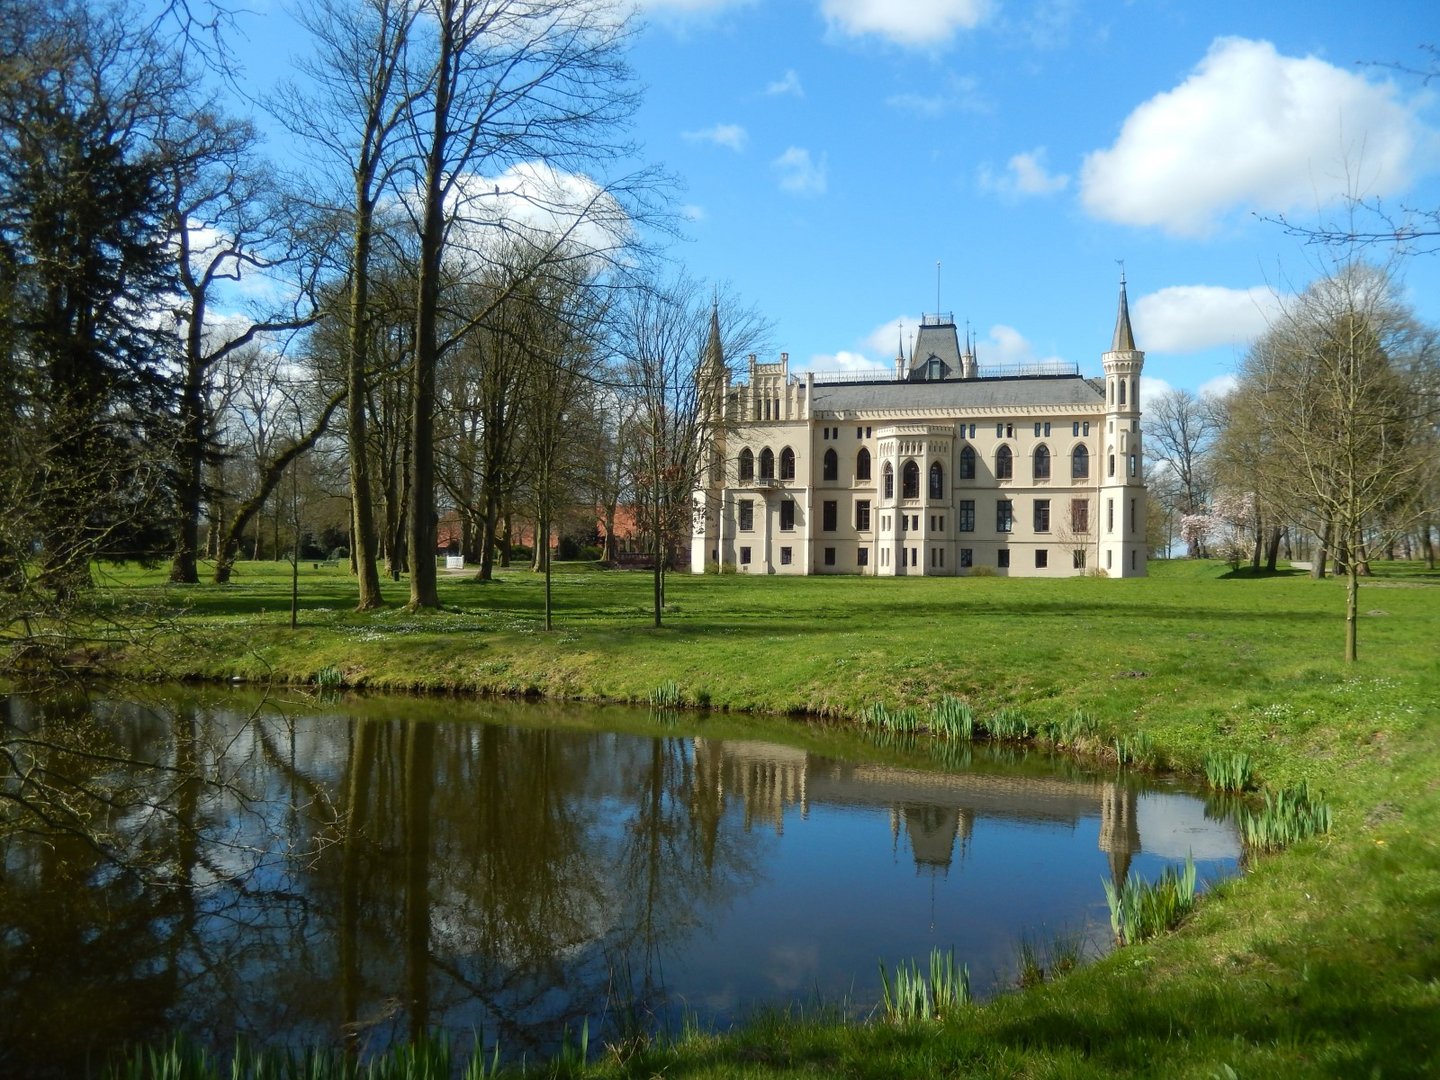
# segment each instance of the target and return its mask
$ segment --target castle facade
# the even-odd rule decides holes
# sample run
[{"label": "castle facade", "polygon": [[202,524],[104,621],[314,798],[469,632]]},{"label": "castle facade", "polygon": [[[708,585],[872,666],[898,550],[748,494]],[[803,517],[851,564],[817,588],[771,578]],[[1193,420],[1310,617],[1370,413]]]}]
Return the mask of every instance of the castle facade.
[{"label": "castle facade", "polygon": [[750,574],[964,575],[975,572],[1014,576],[1067,576],[1095,572],[1118,578],[1146,574],[1146,513],[1139,382],[1145,355],[1135,346],[1123,280],[1111,348],[1103,354],[1101,379],[1051,367],[991,374],[978,367],[968,332],[964,346],[950,314],[925,315],[908,359],[900,355],[891,379],[791,376],[787,353],[771,364],[749,358],[748,381],[735,383],[723,365],[716,326],[701,372],[709,459],[695,494],[690,568],[697,574],[719,566]]}]

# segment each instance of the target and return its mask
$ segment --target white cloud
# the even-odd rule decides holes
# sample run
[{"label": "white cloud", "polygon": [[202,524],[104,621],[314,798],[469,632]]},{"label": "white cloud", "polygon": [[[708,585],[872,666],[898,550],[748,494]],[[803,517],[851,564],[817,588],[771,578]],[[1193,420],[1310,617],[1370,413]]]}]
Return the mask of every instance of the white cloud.
[{"label": "white cloud", "polygon": [[792,95],[798,97],[804,97],[804,90],[797,72],[793,69],[787,69],[780,79],[767,84],[764,93],[770,96],[777,96]]},{"label": "white cloud", "polygon": [[981,189],[1009,198],[1025,196],[1043,196],[1056,193],[1066,188],[1070,181],[1069,174],[1050,173],[1045,165],[1046,150],[1043,146],[1030,151],[1017,154],[1009,159],[1005,173],[997,175],[988,164],[980,166],[977,175],[977,183]]},{"label": "white cloud", "polygon": [[779,173],[781,189],[800,195],[820,195],[826,192],[828,185],[827,173],[828,169],[826,157],[822,154],[817,162],[806,148],[790,147],[772,162],[772,167]]},{"label": "white cloud", "polygon": [[863,353],[845,350],[841,350],[832,354],[814,354],[802,369],[818,373],[853,372],[873,372],[876,378],[885,378],[893,374],[893,366],[875,362]]},{"label": "white cloud", "polygon": [[1041,356],[1030,341],[1012,327],[1004,324],[997,324],[991,327],[986,338],[977,341],[975,350],[977,361],[981,367],[1008,366],[1039,363],[1062,363],[1064,359],[1056,355]]},{"label": "white cloud", "polygon": [[1141,374],[1140,381],[1140,396],[1142,404],[1152,402],[1163,394],[1170,392],[1173,388],[1171,384],[1165,380],[1157,377]]},{"label": "white cloud", "polygon": [[1266,330],[1279,309],[1281,299],[1270,289],[1261,285],[1241,290],[1201,284],[1168,287],[1139,298],[1131,305],[1137,345],[1150,353],[1189,353],[1222,346],[1245,346]]},{"label": "white cloud", "polygon": [[907,48],[943,45],[959,30],[973,29],[988,16],[991,5],[989,0],[822,0],[821,9],[831,27],[851,37],[859,37],[874,34]]},{"label": "white cloud", "polygon": [[683,132],[681,137],[690,142],[707,142],[739,152],[743,151],[748,140],[748,133],[743,126],[736,124],[717,124],[709,128]]},{"label": "white cloud", "polygon": [[970,75],[952,75],[948,76],[941,87],[930,93],[923,94],[907,92],[894,94],[884,99],[887,106],[929,118],[934,118],[953,112],[985,113],[991,111],[991,106],[978,91],[978,78]]},{"label": "white cloud", "polygon": [[1225,373],[1204,382],[1198,389],[1198,393],[1202,396],[1224,397],[1233,391],[1239,383],[1236,375],[1232,373]]},{"label": "white cloud", "polygon": [[680,207],[681,217],[685,220],[692,222],[698,222],[706,219],[707,214],[703,207],[695,204],[686,204]]},{"label": "white cloud", "polygon": [[582,174],[560,171],[541,161],[519,162],[495,178],[471,174],[458,178],[446,211],[454,218],[447,254],[457,274],[487,263],[493,258],[497,244],[516,239],[547,246],[560,238],[580,250],[600,254],[614,253],[629,237],[632,225],[622,206],[594,180]]},{"label": "white cloud", "polygon": [[1176,235],[1205,235],[1226,212],[1245,207],[1272,213],[1321,204],[1348,193],[1370,197],[1396,193],[1405,188],[1423,128],[1391,82],[1376,82],[1313,57],[1282,57],[1269,42],[1221,37],[1183,83],[1142,103],[1126,120],[1113,147],[1088,154],[1081,173],[1082,200],[1089,214],[1126,225],[1156,226]]}]

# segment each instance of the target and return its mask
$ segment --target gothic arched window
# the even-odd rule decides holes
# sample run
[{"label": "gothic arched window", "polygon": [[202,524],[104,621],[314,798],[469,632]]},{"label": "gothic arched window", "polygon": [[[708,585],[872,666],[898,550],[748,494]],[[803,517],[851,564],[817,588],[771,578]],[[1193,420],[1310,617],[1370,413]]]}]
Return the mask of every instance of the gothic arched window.
[{"label": "gothic arched window", "polygon": [[861,447],[857,455],[856,462],[856,480],[871,480],[871,455],[867,448]]},{"label": "gothic arched window", "polygon": [[920,475],[918,466],[914,460],[907,460],[902,468],[902,497],[908,499],[914,499],[919,497]]},{"label": "gothic arched window", "polygon": [[938,462],[933,462],[929,470],[929,497],[933,500],[941,500],[944,496],[944,485],[943,466]]},{"label": "gothic arched window", "polygon": [[959,467],[959,479],[974,479],[976,474],[976,456],[972,446],[966,445],[961,451]]},{"label": "gothic arched window", "polygon": [[1081,443],[1075,447],[1072,453],[1072,478],[1077,479],[1089,478],[1089,456],[1087,447]]},{"label": "gothic arched window", "polygon": [[823,460],[823,480],[832,482],[838,480],[838,456],[835,449],[831,448],[826,450]]},{"label": "gothic arched window", "polygon": [[795,480],[795,454],[791,448],[785,446],[780,453],[780,469],[779,478],[783,480]]},{"label": "gothic arched window", "polygon": [[1051,456],[1047,447],[1043,444],[1035,449],[1033,459],[1033,479],[1049,479],[1051,474]]},{"label": "gothic arched window", "polygon": [[761,479],[774,479],[774,456],[772,451],[767,447],[761,451],[759,462],[759,475]]},{"label": "gothic arched window", "polygon": [[882,468],[883,499],[893,499],[894,495],[894,478],[892,466],[887,461]]},{"label": "gothic arched window", "polygon": [[738,465],[740,481],[747,481],[754,480],[754,454],[748,447],[741,451]]},{"label": "gothic arched window", "polygon": [[997,452],[995,462],[995,474],[997,479],[1011,479],[1013,475],[1013,455],[1011,450],[1007,445],[1002,445]]}]

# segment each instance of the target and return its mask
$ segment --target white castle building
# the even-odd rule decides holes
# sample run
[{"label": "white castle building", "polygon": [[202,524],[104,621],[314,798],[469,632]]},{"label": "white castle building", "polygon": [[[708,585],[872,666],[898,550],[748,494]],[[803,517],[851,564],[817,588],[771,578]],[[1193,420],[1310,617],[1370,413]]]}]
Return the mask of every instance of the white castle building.
[{"label": "white castle building", "polygon": [[710,459],[695,497],[691,563],[696,574],[718,565],[754,574],[964,575],[984,566],[1000,576],[1065,576],[1097,571],[1119,578],[1146,574],[1146,513],[1139,385],[1145,354],[1135,347],[1123,278],[1114,332],[1100,380],[1053,367],[990,374],[978,367],[968,333],[963,350],[952,315],[925,315],[907,361],[902,352],[892,379],[791,376],[787,353],[771,364],[749,358],[748,382],[733,384],[721,358],[717,325],[702,370]]}]

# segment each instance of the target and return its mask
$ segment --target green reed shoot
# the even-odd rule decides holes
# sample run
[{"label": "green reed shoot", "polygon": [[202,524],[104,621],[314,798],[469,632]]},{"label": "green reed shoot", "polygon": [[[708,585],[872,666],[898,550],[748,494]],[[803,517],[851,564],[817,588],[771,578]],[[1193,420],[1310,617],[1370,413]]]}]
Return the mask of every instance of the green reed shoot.
[{"label": "green reed shoot", "polygon": [[1159,879],[1152,883],[1128,876],[1119,886],[1109,879],[1102,879],[1109,908],[1112,931],[1118,944],[1134,944],[1156,936],[1176,926],[1193,909],[1196,896],[1196,872],[1193,858],[1188,857],[1183,872],[1167,866]]},{"label": "green reed shoot", "polygon": [[968,703],[960,699],[947,695],[932,707],[929,723],[931,731],[954,739],[969,740],[973,737],[975,725],[973,711]]},{"label": "green reed shoot", "polygon": [[1253,767],[1252,760],[1248,754],[1242,753],[1211,753],[1206,755],[1204,766],[1207,781],[1210,787],[1218,791],[1238,793],[1243,791],[1253,783]]},{"label": "green reed shoot", "polygon": [[953,950],[931,950],[928,976],[916,961],[902,961],[897,965],[892,982],[883,962],[879,964],[882,987],[882,1006],[885,1018],[892,1023],[908,1024],[926,1020],[943,1020],[971,1001],[968,967],[956,964]]},{"label": "green reed shoot", "polygon": [[1306,782],[1302,780],[1299,784],[1274,792],[1266,791],[1262,808],[1242,811],[1240,821],[1242,836],[1247,849],[1257,853],[1280,849],[1315,835],[1327,834],[1331,829],[1332,812],[1322,797],[1312,797]]}]

